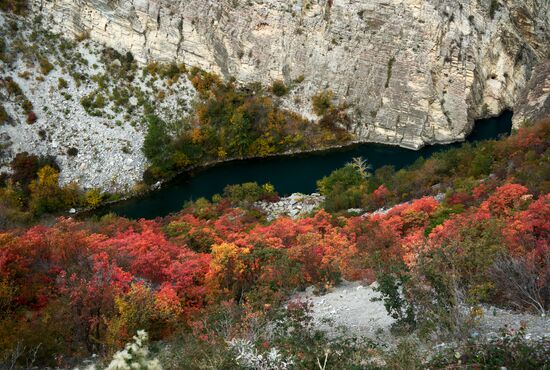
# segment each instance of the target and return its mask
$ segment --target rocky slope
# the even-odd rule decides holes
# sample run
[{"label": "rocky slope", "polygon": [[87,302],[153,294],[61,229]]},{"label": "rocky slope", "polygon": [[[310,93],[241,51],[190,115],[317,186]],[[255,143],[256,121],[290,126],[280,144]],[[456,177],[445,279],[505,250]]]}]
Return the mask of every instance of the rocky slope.
[{"label": "rocky slope", "polygon": [[[189,80],[184,76],[164,77],[126,61],[126,57],[118,55],[100,44],[91,40],[72,42],[58,34],[49,32],[46,24],[35,19],[18,19],[0,14],[0,109],[0,168],[0,172],[9,171],[9,162],[17,153],[24,152],[55,157],[61,169],[60,182],[66,184],[73,182],[86,189],[95,188],[115,192],[128,192],[141,180],[146,164],[146,159],[141,149],[146,129],[143,118],[147,112],[154,113],[160,117],[169,120],[184,119],[188,114],[195,92]],[[29,121],[29,115],[34,115],[35,119]]]},{"label": "rocky slope", "polygon": [[[288,83],[304,75],[305,80],[283,104],[311,117],[309,98],[320,90],[331,89],[340,103],[347,103],[354,123],[351,128],[359,140],[381,142],[416,148],[428,143],[443,143],[462,139],[468,133],[475,118],[496,114],[504,108],[522,109],[518,102],[532,105],[541,96],[520,99],[529,84],[533,70],[548,56],[550,13],[548,0],[402,0],[398,1],[378,0],[184,0],[35,0],[34,11],[45,15],[53,28],[72,35],[89,34],[91,38],[121,51],[131,51],[138,61],[180,61],[219,73],[226,77],[234,76],[240,81],[269,83],[276,79],[283,79]],[[531,82],[538,89],[544,89],[545,77]],[[516,125],[532,117],[522,114],[516,121]]]},{"label": "rocky slope", "polygon": [[[386,311],[383,302],[375,300],[381,296],[376,290],[377,282],[365,286],[359,282],[351,282],[343,281],[340,285],[333,288],[324,295],[316,295],[314,286],[309,288],[305,292],[297,294],[293,299],[311,304],[311,313],[316,327],[335,335],[339,326],[351,335],[364,336],[373,339],[381,339],[392,345],[396,338],[390,334],[390,326],[396,322]],[[511,311],[489,306],[482,306],[482,313],[478,319],[477,325],[470,328],[472,335],[487,338],[495,338],[502,329],[509,331],[516,331],[521,327],[525,327],[525,336],[527,340],[550,338],[550,321],[547,317],[525,313]],[[469,307],[463,307],[467,311]]]}]

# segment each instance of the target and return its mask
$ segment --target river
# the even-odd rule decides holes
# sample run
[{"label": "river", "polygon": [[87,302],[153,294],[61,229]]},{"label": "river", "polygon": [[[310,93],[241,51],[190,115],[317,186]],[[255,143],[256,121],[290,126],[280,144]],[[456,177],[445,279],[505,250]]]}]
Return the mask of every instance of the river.
[{"label": "river", "polygon": [[[296,192],[311,193],[316,191],[316,181],[348,162],[354,157],[364,157],[374,170],[385,165],[393,165],[397,170],[413,163],[420,157],[427,158],[436,152],[461,145],[461,143],[428,146],[416,151],[394,146],[366,143],[329,151],[227,162],[210,167],[181,174],[166,184],[160,189],[139,197],[120,202],[101,209],[96,214],[111,212],[124,217],[150,219],[164,216],[180,210],[186,201],[195,200],[201,197],[211,198],[214,194],[221,193],[226,185],[248,182],[271,183],[281,196]],[[503,135],[509,135],[512,127],[512,112],[507,111],[498,117],[476,121],[474,128],[466,141],[471,142],[498,138]]]}]

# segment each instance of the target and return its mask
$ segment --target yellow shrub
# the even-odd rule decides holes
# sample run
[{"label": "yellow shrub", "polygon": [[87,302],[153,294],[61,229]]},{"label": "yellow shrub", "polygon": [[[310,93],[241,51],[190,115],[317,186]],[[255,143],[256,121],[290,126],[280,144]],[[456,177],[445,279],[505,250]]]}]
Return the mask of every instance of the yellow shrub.
[{"label": "yellow shrub", "polygon": [[103,196],[100,190],[98,189],[91,189],[85,193],[85,201],[87,205],[91,207],[95,207],[102,203],[102,199],[103,201]]}]

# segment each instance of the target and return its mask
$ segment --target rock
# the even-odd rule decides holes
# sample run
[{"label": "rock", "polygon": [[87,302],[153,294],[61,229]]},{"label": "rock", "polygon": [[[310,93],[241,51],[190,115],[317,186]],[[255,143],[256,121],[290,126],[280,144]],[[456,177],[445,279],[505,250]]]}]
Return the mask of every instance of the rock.
[{"label": "rock", "polygon": [[279,202],[270,203],[263,201],[256,202],[254,206],[267,213],[267,219],[272,220],[280,216],[285,215],[295,218],[308,214],[321,206],[324,200],[324,197],[317,195],[307,195],[295,193],[287,197],[280,198]]},{"label": "rock", "polygon": [[523,125],[542,119],[547,118],[550,114],[550,61],[547,60],[534,68],[532,76],[526,88],[521,92],[514,110],[513,123],[513,127],[517,129]]},{"label": "rock", "polygon": [[513,120],[527,121],[542,107],[549,108],[547,66],[542,62],[549,53],[549,8],[546,0],[501,0],[496,13],[489,15],[490,1],[459,0],[343,1],[321,0],[312,2],[296,1],[294,11],[289,11],[289,3],[276,0],[220,1],[190,0],[183,3],[175,0],[63,0],[53,1],[33,0],[33,12],[42,14],[52,30],[74,35],[87,32],[92,39],[124,53],[130,51],[138,62],[184,62],[228,77],[235,76],[241,83],[260,82],[269,85],[274,79],[282,79],[289,83],[304,75],[304,81],[282,101],[282,105],[311,118],[315,117],[310,104],[296,103],[293,98],[298,96],[305,102],[321,90],[331,89],[337,101],[349,104],[350,129],[360,141],[383,142],[417,149],[427,143],[445,143],[464,139],[476,118],[497,114],[505,108],[518,108],[522,113]]}]

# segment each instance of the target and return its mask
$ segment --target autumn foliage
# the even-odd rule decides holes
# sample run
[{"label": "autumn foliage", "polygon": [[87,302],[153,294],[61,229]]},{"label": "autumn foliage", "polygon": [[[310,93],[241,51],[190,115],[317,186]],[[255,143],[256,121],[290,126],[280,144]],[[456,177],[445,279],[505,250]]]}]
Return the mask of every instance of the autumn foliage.
[{"label": "autumn foliage", "polygon": [[[448,197],[442,202],[429,195],[381,211],[354,217],[336,216],[321,210],[310,217],[294,220],[283,216],[269,223],[256,211],[234,207],[228,200],[196,202],[178,214],[153,221],[133,221],[111,216],[96,222],[60,218],[52,226],[36,226],[26,230],[13,229],[0,234],[0,352],[8,352],[21,340],[29,349],[40,343],[38,358],[42,364],[64,365],[63,357],[111,352],[130,339],[137,329],[147,329],[153,340],[169,337],[178,327],[186,326],[193,330],[204,324],[196,320],[197,314],[215,306],[241,305],[256,311],[285,301],[292,292],[314,284],[321,290],[328,289],[342,279],[371,281],[379,274],[398,264],[412,270],[429,260],[432,273],[452,267],[452,274],[466,291],[468,299],[505,305],[507,295],[492,278],[493,265],[502,257],[520,259],[542,292],[547,292],[550,275],[550,194],[539,191],[534,194],[524,183],[506,177],[492,181],[479,181],[459,197]],[[393,196],[386,186],[380,185],[374,191],[371,201],[376,205],[384,205],[385,198]],[[512,139],[521,147],[526,140],[536,151],[537,139],[521,133]],[[31,183],[49,193],[45,170]],[[548,311],[550,301],[541,302]]]}]

